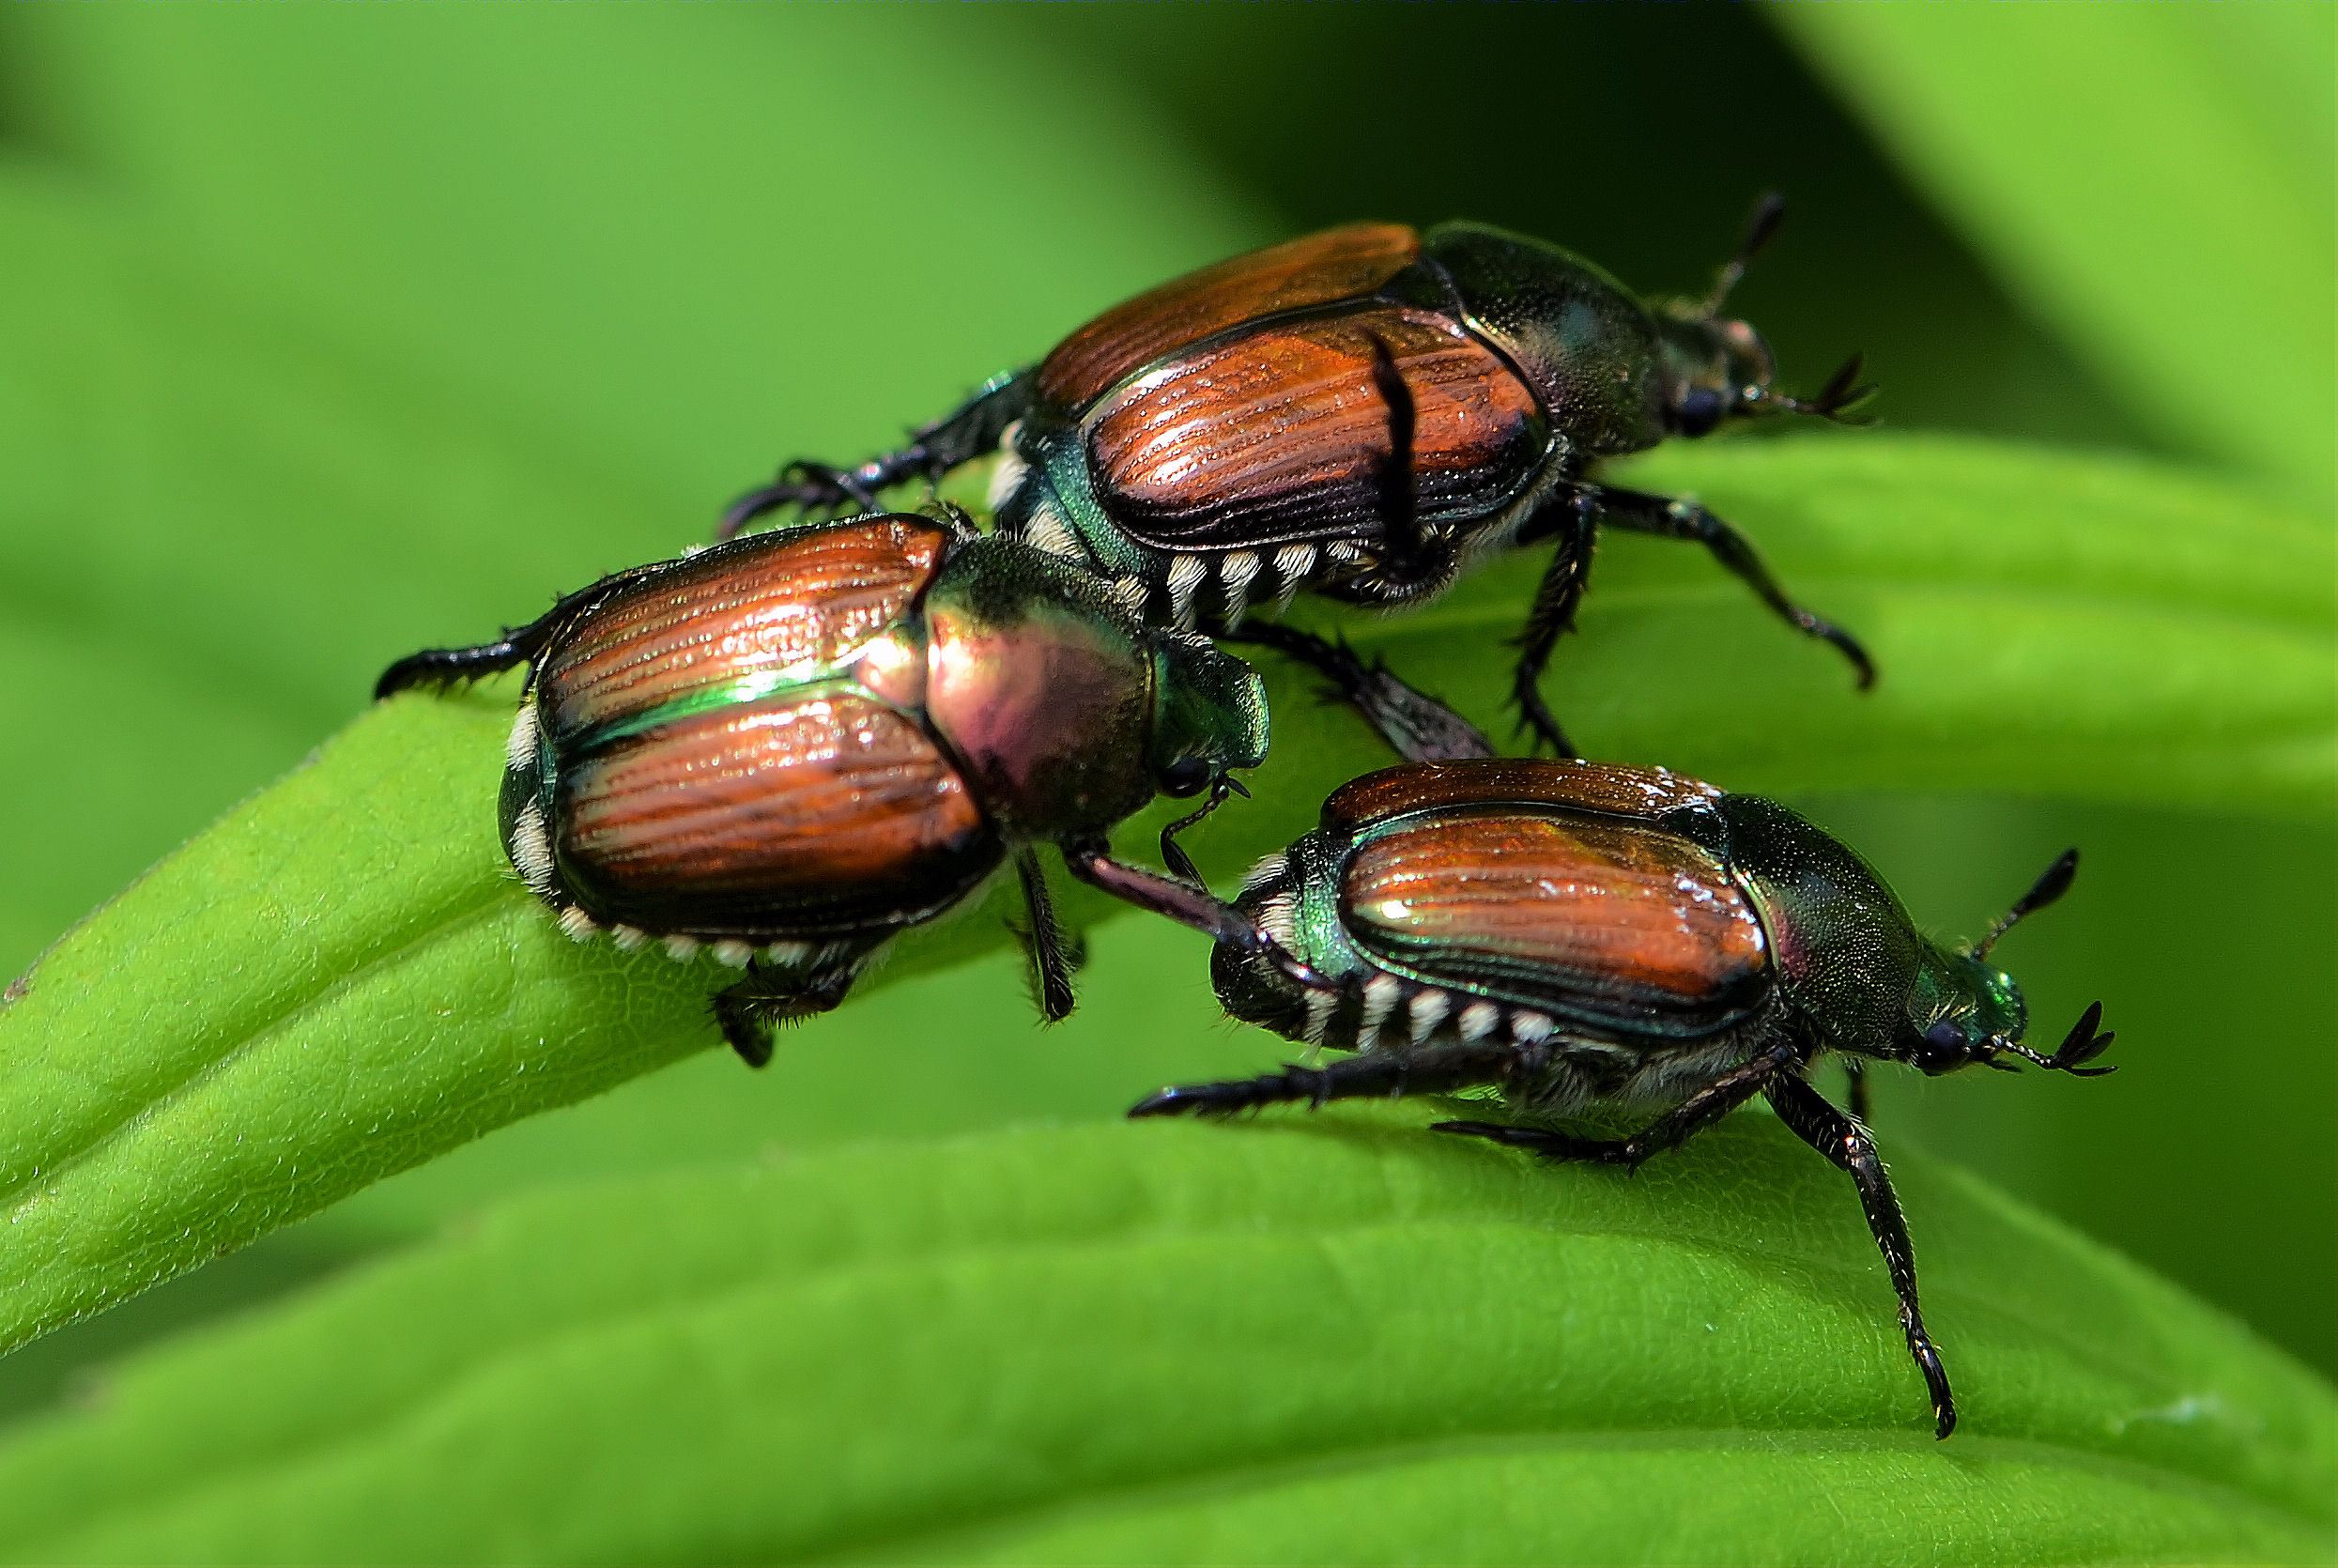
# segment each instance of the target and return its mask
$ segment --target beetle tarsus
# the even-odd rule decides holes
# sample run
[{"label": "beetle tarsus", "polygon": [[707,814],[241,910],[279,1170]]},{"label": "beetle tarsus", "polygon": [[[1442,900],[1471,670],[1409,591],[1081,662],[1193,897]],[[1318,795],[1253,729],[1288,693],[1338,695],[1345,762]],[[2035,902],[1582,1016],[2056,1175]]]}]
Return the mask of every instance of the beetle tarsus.
[{"label": "beetle tarsus", "polygon": [[1475,1121],[1444,1121],[1431,1124],[1429,1130],[1452,1135],[1476,1137],[1509,1147],[1518,1148],[1553,1161],[1607,1163],[1629,1166],[1638,1163],[1627,1154],[1628,1141],[1590,1139],[1549,1129]]},{"label": "beetle tarsus", "polygon": [[1027,925],[1017,930],[1031,961],[1034,996],[1044,1023],[1060,1022],[1074,1010],[1076,1000],[1072,978],[1081,958],[1076,944],[1068,942],[1056,916],[1038,855],[1028,848],[1019,851],[1014,858],[1027,914]]},{"label": "beetle tarsus", "polygon": [[1830,644],[1852,664],[1858,690],[1869,689],[1877,679],[1874,664],[1859,641],[1834,623],[1796,604],[1782,590],[1747,539],[1725,521],[1695,502],[1611,488],[1599,491],[1598,515],[1606,523],[1646,534],[1702,544],[1724,569],[1742,579],[1777,615],[1806,635]]},{"label": "beetle tarsus", "polygon": [[851,961],[827,967],[808,976],[777,974],[759,963],[751,963],[743,978],[713,997],[712,1009],[726,1042],[750,1068],[766,1067],[774,1053],[774,1030],[832,1010],[843,1001],[858,975],[858,963]]},{"label": "beetle tarsus", "polygon": [[378,679],[373,695],[377,701],[405,690],[420,688],[442,689],[507,670],[531,660],[537,647],[516,640],[517,633],[494,642],[466,648],[424,650],[400,659],[389,666]]},{"label": "beetle tarsus", "polygon": [[1295,1064],[1258,1077],[1162,1088],[1130,1109],[1131,1118],[1185,1114],[1227,1115],[1274,1104],[1304,1102],[1316,1109],[1335,1099],[1438,1094],[1506,1083],[1521,1059],[1521,1049],[1509,1043],[1469,1042],[1350,1056],[1315,1068]]},{"label": "beetle tarsus", "polygon": [[1515,732],[1527,738],[1535,751],[1547,747],[1552,755],[1561,760],[1576,758],[1578,754],[1542,697],[1537,680],[1522,676],[1514,685],[1513,703],[1520,711]]},{"label": "beetle tarsus", "polygon": [[1519,656],[1514,669],[1512,700],[1520,713],[1520,730],[1562,760],[1578,755],[1540,693],[1541,681],[1559,640],[1574,627],[1576,612],[1589,581],[1592,539],[1595,538],[1595,503],[1591,492],[1577,492],[1544,505],[1520,530],[1520,543],[1532,543],[1557,535],[1561,543],[1542,576],[1516,645]]},{"label": "beetle tarsus", "polygon": [[884,454],[853,470],[808,460],[790,462],[772,483],[745,493],[726,509],[717,529],[717,539],[730,539],[761,516],[792,507],[805,516],[841,512],[849,503],[864,512],[877,511],[877,493],[919,473],[923,455],[914,447],[906,452]]},{"label": "beetle tarsus", "polygon": [[1798,1075],[1789,1072],[1777,1074],[1763,1089],[1766,1097],[1789,1130],[1853,1177],[1871,1233],[1882,1254],[1900,1304],[1900,1315],[1909,1350],[1925,1379],[1936,1418],[1936,1437],[1946,1438],[1957,1423],[1953,1395],[1942,1360],[1923,1323],[1918,1297],[1915,1258],[1903,1213],[1869,1131],[1830,1103]]},{"label": "beetle tarsus", "polygon": [[1328,639],[1279,623],[1257,623],[1236,632],[1220,633],[1217,640],[1263,646],[1315,670],[1329,683],[1328,698],[1352,707],[1396,754],[1407,761],[1435,761],[1496,756],[1492,742],[1459,714],[1401,680],[1377,658],[1368,663],[1342,638]]},{"label": "beetle tarsus", "polygon": [[1602,1162],[1635,1170],[1655,1155],[1676,1147],[1752,1098],[1798,1058],[1799,1051],[1791,1039],[1778,1039],[1749,1059],[1715,1076],[1638,1132],[1621,1140],[1587,1139],[1554,1130],[1477,1122],[1437,1123],[1431,1130],[1477,1137],[1530,1151],[1552,1161]]},{"label": "beetle tarsus", "polygon": [[792,506],[806,515],[839,510],[849,503],[873,513],[884,491],[919,478],[933,485],[950,471],[998,448],[1007,427],[1026,411],[1031,400],[1030,375],[1026,372],[994,377],[952,413],[912,433],[908,445],[848,469],[800,459],[785,466],[773,482],[738,497],[725,511],[715,532],[718,539],[730,538],[764,515]]}]

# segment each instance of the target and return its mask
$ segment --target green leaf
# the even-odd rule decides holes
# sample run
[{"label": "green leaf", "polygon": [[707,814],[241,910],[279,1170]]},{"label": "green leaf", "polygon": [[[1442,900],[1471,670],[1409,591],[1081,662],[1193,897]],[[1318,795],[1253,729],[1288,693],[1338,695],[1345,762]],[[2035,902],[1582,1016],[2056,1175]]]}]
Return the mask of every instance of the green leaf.
[{"label": "green leaf", "polygon": [[19,1561],[617,1560],[2139,1562],[2317,1560],[2331,1547],[2338,1408],[2311,1375],[2159,1281],[1946,1168],[1903,1159],[1897,1169],[1923,1259],[1929,1312],[1961,1392],[1965,1425],[1939,1445],[1849,1184],[1766,1116],[1746,1114],[1638,1176],[1553,1166],[1425,1134],[1417,1106],[1229,1126],[1126,1125],[824,1154],[771,1167],[548,1191],[492,1212],[456,1236],[238,1327],[122,1367],[88,1407],[0,1443],[0,1553]]},{"label": "green leaf", "polygon": [[[535,612],[556,592],[701,539],[722,500],[795,452],[854,453],[886,441],[1119,295],[1267,237],[1240,202],[1177,156],[1139,103],[1003,43],[995,23],[777,12],[350,13],[320,8],[250,19],[221,11],[131,18],[12,13],[5,40],[8,119],[50,116],[37,147],[0,137],[0,221],[11,285],[0,298],[0,727],[42,738],[57,764],[0,776],[0,815],[42,824],[0,854],[0,967],[20,967],[63,925],[301,754],[352,710],[388,657]],[[919,188],[917,226],[898,243],[844,238],[854,201]],[[1008,167],[1068,113],[1088,131],[1037,169]],[[860,57],[882,55],[898,105],[872,115]],[[988,176],[933,181],[932,147],[946,142]],[[970,70],[995,95],[973,141],[960,94]],[[92,692],[139,694],[138,724]]]},{"label": "green leaf", "polygon": [[[20,1344],[511,1120],[581,1099],[714,1042],[702,1008],[725,972],[569,945],[509,875],[494,836],[493,804],[508,714],[492,690],[455,699],[405,697],[361,717],[308,766],[232,815],[58,945],[0,1018],[0,1345]],[[1887,674],[1873,699],[1853,697],[1831,653],[1793,641],[1702,559],[1652,557],[1596,589],[1556,690],[1594,751],[1677,762],[1741,788],[1965,783],[2310,812],[2327,800],[2334,772],[2330,538],[2278,506],[2161,469],[1947,441],[1781,442],[1648,466],[1649,480],[1689,481],[1754,526],[1796,585],[1870,636]],[[1285,681],[1275,687],[1277,749],[1254,801],[1220,815],[1198,847],[1220,877],[1298,836],[1329,789],[1380,760],[1353,720]],[[1480,652],[1515,623],[1536,565],[1515,559],[1426,610],[1368,624],[1397,667],[1493,721],[1506,672]],[[883,976],[915,974],[1006,940],[999,921],[977,915],[915,932]],[[1122,836],[1130,853],[1146,855],[1159,811]],[[842,1017],[796,1036],[816,1051]]]},{"label": "green leaf", "polygon": [[2330,500],[2338,439],[2338,366],[2333,366],[2333,267],[2338,267],[2337,11],[2326,4],[2233,6],[1788,6],[1770,12],[1809,53],[1992,261],[2003,285],[2067,334],[2114,394],[2154,423],[2177,449],[2203,452],[2278,479],[2325,509]]}]

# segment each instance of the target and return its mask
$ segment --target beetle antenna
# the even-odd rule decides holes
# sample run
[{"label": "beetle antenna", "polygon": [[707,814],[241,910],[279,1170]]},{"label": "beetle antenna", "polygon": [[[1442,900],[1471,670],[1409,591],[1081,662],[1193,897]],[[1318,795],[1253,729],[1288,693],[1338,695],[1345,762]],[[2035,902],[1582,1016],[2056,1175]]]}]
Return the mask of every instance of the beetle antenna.
[{"label": "beetle antenna", "polygon": [[2073,847],[2060,855],[2007,913],[1996,920],[1986,934],[1969,949],[1969,956],[1977,961],[1985,958],[1999,939],[2023,919],[2059,899],[2071,886],[2079,862],[2079,851]]},{"label": "beetle antenna", "polygon": [[2116,1070],[2116,1066],[2090,1067],[2085,1065],[2102,1054],[2115,1040],[2115,1031],[2097,1031],[2102,1014],[2100,1001],[2091,1004],[2056,1051],[2049,1057],[2018,1043],[2005,1042],[2002,1049],[2050,1070],[2057,1070],[2083,1077],[2102,1076]]},{"label": "beetle antenna", "polygon": [[1716,316],[1743,278],[1751,261],[1770,242],[1785,215],[1785,201],[1781,193],[1771,190],[1759,198],[1734,254],[1718,272],[1715,285],[1700,306],[1698,314],[1708,320]]},{"label": "beetle antenna", "polygon": [[1856,411],[1875,394],[1876,387],[1857,383],[1863,367],[1863,354],[1853,353],[1835,373],[1817,395],[1805,399],[1758,389],[1744,400],[1749,407],[1771,407],[1781,411],[1820,417],[1839,424],[1858,426],[1874,423],[1872,417]]}]

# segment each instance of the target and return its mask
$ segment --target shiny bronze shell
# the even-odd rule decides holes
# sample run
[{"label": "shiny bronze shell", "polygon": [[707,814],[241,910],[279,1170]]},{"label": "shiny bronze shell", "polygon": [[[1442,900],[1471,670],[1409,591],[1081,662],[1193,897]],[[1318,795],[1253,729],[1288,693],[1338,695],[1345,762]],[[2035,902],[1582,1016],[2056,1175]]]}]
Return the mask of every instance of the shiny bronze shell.
[{"label": "shiny bronze shell", "polygon": [[1548,452],[1548,430],[1529,389],[1496,353],[1438,315],[1391,307],[1265,324],[1169,361],[1118,390],[1096,407],[1088,426],[1088,458],[1099,496],[1118,525],[1135,540],[1167,549],[1237,548],[1331,538],[1370,538],[1382,527],[1391,472],[1402,483],[1389,402],[1376,379],[1376,360],[1385,352],[1409,392],[1414,422],[1409,456],[1413,508],[1424,518],[1489,514],[1520,491]]},{"label": "shiny bronze shell", "polygon": [[854,684],[854,655],[875,648],[918,663],[887,672],[909,697],[922,692],[922,651],[894,644],[953,547],[949,531],[922,516],[887,517],[773,533],[705,552],[614,586],[558,636],[537,665],[533,686],[547,747],[549,842],[565,893],[596,920],[654,931],[761,939],[839,936],[909,923],[954,901],[1000,862],[1001,840],[954,764],[915,715]]},{"label": "shiny bronze shell", "polygon": [[928,518],[892,515],[873,521],[774,533],[705,552],[615,589],[557,641],[540,664],[534,680],[539,704],[556,738],[623,722],[671,703],[758,680],[804,679],[905,616],[947,551],[950,535]]},{"label": "shiny bronze shell", "polygon": [[715,707],[620,740],[567,765],[557,777],[557,853],[564,883],[594,917],[653,930],[773,938],[801,934],[824,937],[909,923],[956,900],[1000,862],[1001,844],[951,762],[919,726],[863,694],[838,689]]},{"label": "shiny bronze shell", "polygon": [[1485,805],[1543,805],[1600,815],[1653,822],[1672,812],[1717,803],[1723,792],[1708,783],[1664,769],[1541,759],[1490,759],[1398,765],[1361,776],[1335,792],[1322,807],[1322,827],[1346,836],[1410,812]]},{"label": "shiny bronze shell", "polygon": [[1341,883],[1342,918],[1352,937],[1375,956],[1425,980],[1482,985],[1562,1014],[1677,1033],[1703,1033],[1733,1022],[1768,990],[1770,955],[1764,930],[1747,899],[1717,860],[1684,838],[1656,827],[1530,809],[1486,808],[1401,822],[1360,843],[1348,858]]},{"label": "shiny bronze shell", "polygon": [[1044,401],[1067,411],[1079,411],[1119,381],[1159,359],[1217,333],[1274,314],[1316,307],[1370,294],[1415,260],[1420,238],[1409,226],[1358,223],[1319,233],[1207,267],[1120,304],[1076,331],[1051,352],[1038,371],[1038,392]]}]

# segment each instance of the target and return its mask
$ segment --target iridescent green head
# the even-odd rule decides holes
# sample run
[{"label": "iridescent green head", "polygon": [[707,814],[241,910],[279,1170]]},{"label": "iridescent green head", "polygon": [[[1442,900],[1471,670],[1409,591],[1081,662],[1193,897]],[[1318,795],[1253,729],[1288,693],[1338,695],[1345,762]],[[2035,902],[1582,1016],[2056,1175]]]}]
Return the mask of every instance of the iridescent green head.
[{"label": "iridescent green head", "polygon": [[1928,944],[1910,999],[1908,1019],[1914,1065],[1934,1076],[1977,1062],[1987,1064],[2022,1039],[2027,1026],[2026,1004],[2013,977],[1966,951]]},{"label": "iridescent green head", "polygon": [[1909,1062],[1932,1076],[1975,1064],[2013,1071],[2022,1061],[2083,1076],[2099,1075],[2115,1069],[2083,1066],[2112,1044],[2111,1033],[2097,1034],[2101,1007],[2093,1004],[2052,1056],[2023,1044],[2027,1022],[2026,1002],[2012,976],[1986,961],[1992,945],[2019,920],[2060,898],[2070,886],[2078,863],[2074,849],[2058,859],[1978,943],[1959,950],[1927,943],[1910,998],[1902,1046]]},{"label": "iridescent green head", "polygon": [[1219,651],[1206,638],[1171,633],[1161,636],[1154,649],[1154,703],[1146,761],[1161,792],[1176,796],[1193,795],[1236,769],[1254,768],[1264,761],[1269,746],[1268,716],[1262,683],[1247,664]]}]

